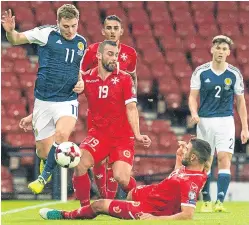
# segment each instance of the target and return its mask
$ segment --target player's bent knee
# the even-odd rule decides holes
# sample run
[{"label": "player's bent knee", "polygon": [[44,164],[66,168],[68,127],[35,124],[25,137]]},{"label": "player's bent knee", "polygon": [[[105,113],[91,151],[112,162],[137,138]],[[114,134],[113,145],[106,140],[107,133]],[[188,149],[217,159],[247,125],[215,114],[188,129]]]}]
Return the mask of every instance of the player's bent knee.
[{"label": "player's bent knee", "polygon": [[122,185],[128,185],[130,178],[130,173],[123,171],[113,171],[114,179],[119,183]]},{"label": "player's bent knee", "polygon": [[67,141],[68,141],[69,137],[71,132],[69,132],[65,130],[64,131],[62,130],[57,130],[55,134],[55,140],[57,143],[61,143]]},{"label": "player's bent knee", "polygon": [[92,203],[91,206],[94,212],[104,212],[108,210],[109,206],[108,202],[110,201],[105,199],[99,199],[101,200],[97,200]]}]

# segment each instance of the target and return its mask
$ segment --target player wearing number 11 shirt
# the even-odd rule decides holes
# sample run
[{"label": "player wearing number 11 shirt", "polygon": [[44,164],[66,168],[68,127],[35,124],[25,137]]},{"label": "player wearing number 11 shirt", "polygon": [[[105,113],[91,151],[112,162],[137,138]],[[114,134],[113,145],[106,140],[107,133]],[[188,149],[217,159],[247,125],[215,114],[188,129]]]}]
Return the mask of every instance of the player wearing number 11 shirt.
[{"label": "player wearing number 11 shirt", "polygon": [[84,93],[88,101],[88,106],[91,112],[92,124],[87,136],[80,146],[82,153],[81,161],[75,169],[75,173],[73,179],[73,183],[77,198],[79,199],[82,206],[90,204],[90,181],[87,172],[88,169],[104,160],[105,158],[109,157],[109,162],[112,166],[114,176],[124,190],[128,192],[135,186],[135,182],[134,178],[130,176],[132,168],[134,153],[134,139],[142,143],[145,147],[149,147],[151,141],[147,135],[141,135],[139,128],[139,120],[138,111],[136,105],[137,100],[136,95],[136,91],[131,76],[125,72],[121,71],[116,67],[118,55],[118,47],[115,41],[104,41],[99,46],[97,54],[98,62],[98,66],[83,75],[84,85]]},{"label": "player wearing number 11 shirt", "polygon": [[69,137],[75,126],[78,115],[78,103],[77,99],[78,95],[83,89],[83,82],[79,73],[81,61],[87,47],[85,38],[77,33],[79,18],[79,12],[75,6],[71,4],[63,4],[57,11],[57,25],[48,25],[42,26],[23,32],[19,32],[15,31],[15,19],[10,10],[6,11],[2,16],[2,24],[9,42],[14,45],[28,44],[29,43],[38,45],[39,66],[34,90],[35,98],[33,113],[27,117],[23,118],[20,122],[20,127],[27,130],[31,122],[35,136],[36,144],[36,150],[37,156],[41,159],[40,170],[40,175],[37,180],[31,182],[28,186],[36,195],[42,192],[46,183],[51,179],[52,170],[57,166],[54,155],[56,147],[63,142],[68,141]]}]

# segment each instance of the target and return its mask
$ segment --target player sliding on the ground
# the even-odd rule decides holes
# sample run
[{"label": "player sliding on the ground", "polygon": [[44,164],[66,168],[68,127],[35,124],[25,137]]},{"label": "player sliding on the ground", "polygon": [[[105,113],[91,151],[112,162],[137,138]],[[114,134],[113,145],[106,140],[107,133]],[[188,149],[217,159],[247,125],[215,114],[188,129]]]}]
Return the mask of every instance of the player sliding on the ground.
[{"label": "player sliding on the ground", "polygon": [[197,198],[200,191],[206,182],[207,176],[205,171],[209,169],[208,161],[210,160],[211,148],[207,142],[199,139],[192,139],[189,143],[183,142],[179,142],[180,146],[176,155],[176,166],[174,171],[168,177],[158,184],[137,187],[130,191],[126,201],[118,200],[103,199],[95,201],[90,205],[71,211],[63,211],[44,208],[39,211],[42,218],[50,220],[67,219],[92,219],[101,214],[106,214],[115,217],[123,219],[161,220],[179,220],[192,219],[195,210]]}]

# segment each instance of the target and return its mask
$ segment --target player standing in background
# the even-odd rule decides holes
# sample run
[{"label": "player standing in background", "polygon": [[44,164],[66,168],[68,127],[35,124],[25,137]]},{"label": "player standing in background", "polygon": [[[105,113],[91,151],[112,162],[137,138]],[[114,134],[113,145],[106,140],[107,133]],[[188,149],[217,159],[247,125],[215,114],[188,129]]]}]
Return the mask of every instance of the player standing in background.
[{"label": "player standing in background", "polygon": [[[28,187],[36,194],[40,193],[50,178],[52,171],[56,165],[54,155],[56,147],[61,143],[67,141],[76,124],[78,113],[78,108],[77,93],[81,93],[85,87],[80,74],[79,76],[80,64],[86,48],[86,39],[77,34],[78,23],[79,19],[79,12],[75,6],[70,4],[66,4],[57,9],[57,26],[53,25],[49,25],[38,27],[28,31],[20,33],[15,30],[15,19],[10,10],[3,15],[2,20],[2,24],[6,32],[7,39],[11,44],[16,45],[31,43],[38,45],[39,67],[37,74],[37,78],[35,86],[35,101],[33,113],[20,121],[20,126],[26,130],[32,119],[32,123],[36,141],[36,148],[37,156],[42,159],[40,169],[41,174],[36,181],[30,183]],[[47,159],[44,168],[44,159]]]},{"label": "player standing in background", "polygon": [[[117,64],[118,68],[128,73],[132,76],[135,86],[137,86],[136,67],[137,59],[137,55],[135,50],[131,47],[124,44],[120,43],[120,39],[124,31],[122,27],[122,21],[117,15],[111,15],[106,17],[103,25],[102,34],[105,38],[107,40],[113,41],[117,43],[119,50],[118,60]],[[101,164],[93,166],[93,170],[95,177],[95,181],[100,193],[102,199],[103,198],[114,199],[117,191],[118,185],[117,180],[113,176],[113,172],[110,165],[107,167],[106,159],[105,161],[100,163]],[[90,45],[87,49],[84,58],[81,65],[81,70],[84,74],[87,70],[92,69],[98,65],[98,60],[96,56],[100,42]],[[92,128],[91,127],[91,113],[88,109],[88,115],[87,119],[88,129]]]},{"label": "player standing in background", "polygon": [[139,117],[136,105],[137,101],[135,88],[131,76],[125,72],[120,70],[116,67],[118,56],[118,47],[115,41],[104,41],[99,45],[97,54],[98,62],[98,66],[83,75],[84,85],[85,86],[84,93],[87,99],[89,109],[91,112],[92,123],[87,136],[80,146],[82,153],[80,164],[75,169],[73,180],[73,184],[75,191],[76,197],[80,200],[81,206],[90,205],[90,182],[87,170],[96,164],[98,164],[109,156],[109,162],[112,166],[114,177],[125,191],[128,192],[136,186],[135,178],[131,177],[131,173],[134,155],[134,145],[135,139],[146,147],[150,147],[151,141],[147,135],[141,135],[139,127]]},{"label": "player standing in background", "polygon": [[[211,163],[212,163],[215,150],[217,151],[218,167],[217,194],[217,198],[214,209],[215,212],[221,212],[226,211],[223,205],[224,200],[227,192],[231,177],[230,169],[232,156],[234,152],[235,134],[235,128],[233,114],[234,95],[235,94],[237,110],[240,117],[242,126],[241,137],[242,144],[246,143],[249,136],[247,118],[247,111],[244,96],[244,89],[243,78],[239,70],[226,62],[226,58],[230,55],[230,51],[233,41],[227,36],[220,35],[213,38],[211,52],[213,56],[212,61],[197,67],[192,76],[191,81],[191,89],[189,99],[189,106],[193,122],[197,124],[197,137],[204,140],[208,141],[212,149]],[[210,181],[210,170],[208,179],[202,191],[204,203],[201,208],[201,212],[212,212],[212,204],[209,191]],[[200,95],[200,105],[198,111],[198,98]]]},{"label": "player standing in background", "polygon": [[146,185],[140,186],[132,190],[128,195],[128,201],[104,199],[95,201],[90,205],[71,211],[62,211],[44,208],[40,210],[40,214],[43,219],[53,220],[58,219],[92,219],[100,214],[104,214],[123,219],[161,220],[187,220],[192,219],[195,211],[198,194],[206,181],[207,177],[205,169],[207,164],[210,159],[211,151],[210,145],[205,141],[198,139],[192,139],[188,144],[183,142],[180,143],[180,147],[177,151],[176,158],[176,168],[169,176],[158,184]]}]

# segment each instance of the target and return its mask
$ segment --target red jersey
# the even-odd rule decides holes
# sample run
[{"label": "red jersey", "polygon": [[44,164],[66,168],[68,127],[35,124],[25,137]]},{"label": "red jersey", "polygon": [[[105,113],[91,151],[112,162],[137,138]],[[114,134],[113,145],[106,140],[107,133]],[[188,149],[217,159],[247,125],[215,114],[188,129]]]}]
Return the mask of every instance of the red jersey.
[{"label": "red jersey", "polygon": [[206,172],[200,172],[188,170],[183,166],[182,167],[173,171],[168,177],[158,184],[149,185],[147,186],[141,186],[141,189],[138,188],[134,190],[133,196],[135,201],[140,201],[154,210],[153,214],[158,216],[163,215],[172,215],[181,212],[181,206],[187,206],[196,207],[197,198],[206,181],[207,177]]},{"label": "red jersey", "polygon": [[[119,46],[119,50],[118,63],[117,65],[118,69],[131,73],[135,72],[136,68],[137,59],[137,55],[135,49],[131,47],[124,44],[120,44]],[[94,43],[88,47],[84,56],[81,66],[81,71],[86,72],[87,70],[95,68],[98,64],[98,61],[96,57],[97,51],[100,43]]]},{"label": "red jersey", "polygon": [[126,104],[133,102],[137,102],[136,93],[135,89],[134,84],[130,75],[122,71],[116,70],[103,81],[98,75],[98,71],[97,67],[92,70],[88,71],[86,75],[82,75],[85,85],[84,93],[88,101],[88,107],[91,113],[91,128],[89,132],[97,132],[103,135],[103,136],[119,138],[128,137],[133,137],[134,135],[128,120],[126,112]]}]

